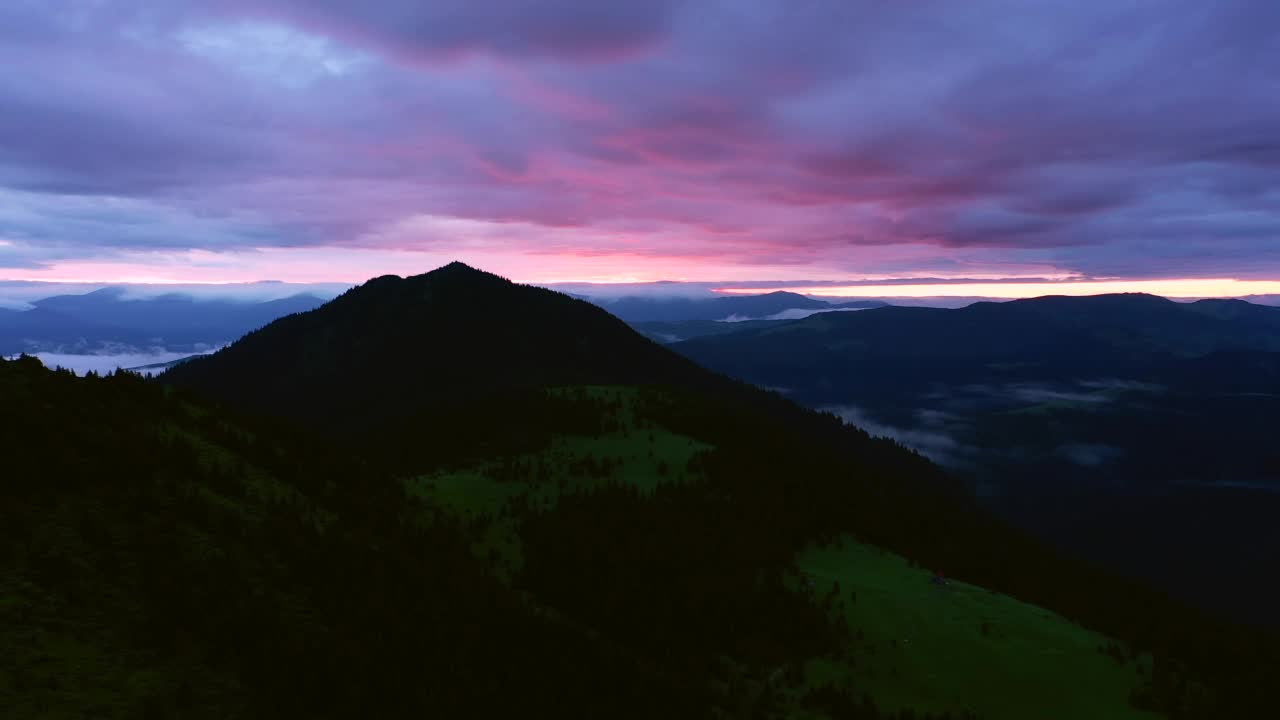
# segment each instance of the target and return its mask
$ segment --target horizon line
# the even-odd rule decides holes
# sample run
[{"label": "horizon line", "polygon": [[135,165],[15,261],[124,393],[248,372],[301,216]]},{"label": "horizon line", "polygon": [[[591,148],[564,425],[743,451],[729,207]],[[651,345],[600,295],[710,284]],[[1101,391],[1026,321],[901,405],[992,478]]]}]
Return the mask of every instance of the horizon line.
[{"label": "horizon line", "polygon": [[[836,298],[968,298],[1020,299],[1053,295],[1079,296],[1122,293],[1142,293],[1180,299],[1213,298],[1237,298],[1262,295],[1280,295],[1280,280],[1251,280],[1231,278],[1174,278],[1152,279],[1086,278],[1032,278],[931,278],[868,278],[844,281],[800,281],[766,280],[723,281],[663,280],[605,283],[589,281],[538,282],[511,278],[513,282],[559,289],[555,286],[596,286],[615,289],[623,285],[643,286],[680,285],[699,287],[718,295],[757,295],[775,292],[789,292],[816,297]],[[335,281],[231,280],[178,280],[152,277],[113,280],[53,279],[18,279],[0,278],[0,283],[18,283],[30,285],[157,286],[244,287],[263,285],[288,286],[333,286],[356,287],[364,282]]]}]

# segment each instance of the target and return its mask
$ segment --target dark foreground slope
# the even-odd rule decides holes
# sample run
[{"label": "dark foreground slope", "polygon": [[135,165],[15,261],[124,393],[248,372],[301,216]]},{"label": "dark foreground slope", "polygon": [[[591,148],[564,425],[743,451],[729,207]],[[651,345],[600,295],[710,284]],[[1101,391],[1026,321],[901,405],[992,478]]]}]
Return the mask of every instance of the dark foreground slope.
[{"label": "dark foreground slope", "polygon": [[572,622],[548,614],[503,584],[471,555],[465,535],[447,519],[406,496],[401,484],[349,454],[278,425],[231,415],[128,374],[83,378],[47,370],[32,358],[0,363],[0,458],[0,704],[5,718],[82,717],[103,718],[605,716],[695,715],[708,704],[703,690]]},{"label": "dark foreground slope", "polygon": [[[1275,660],[1267,639],[1200,616],[1146,589],[1068,561],[987,516],[933,465],[897,446],[767,393],[706,372],[636,335],[600,309],[558,294],[519,286],[457,264],[423,276],[374,280],[318,310],[274,323],[217,355],[176,368],[167,383],[194,387],[239,407],[300,419],[402,475],[411,494],[465,523],[475,553],[496,576],[539,604],[711,692],[709,704],[727,712],[737,698],[756,708],[825,707],[831,716],[876,715],[863,700],[918,699],[920,709],[960,711],[980,706],[994,717],[1072,717],[1033,693],[1003,693],[1020,681],[989,667],[972,679],[913,662],[897,636],[877,639],[859,628],[895,626],[878,608],[924,608],[938,596],[899,597],[896,590],[867,605],[843,592],[907,587],[896,569],[879,589],[861,547],[878,546],[981,587],[1028,601],[1116,638],[1121,662],[1152,655],[1131,695],[1135,703],[1180,717],[1249,716]],[[961,626],[1021,651],[1040,682],[1061,683],[1088,694],[1093,686],[1068,666],[1031,661],[1041,642],[982,622]],[[950,694],[935,683],[939,677],[968,678],[955,684],[980,695]],[[908,627],[933,627],[949,613],[914,616]],[[962,653],[956,661],[972,671],[982,664]]]}]

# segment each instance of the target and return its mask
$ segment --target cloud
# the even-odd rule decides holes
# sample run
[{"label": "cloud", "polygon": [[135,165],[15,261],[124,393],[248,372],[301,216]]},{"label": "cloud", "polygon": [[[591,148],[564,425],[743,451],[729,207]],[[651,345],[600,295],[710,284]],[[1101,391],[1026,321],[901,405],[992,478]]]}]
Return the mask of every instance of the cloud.
[{"label": "cloud", "polygon": [[1124,452],[1119,448],[1098,444],[1070,444],[1057,447],[1055,454],[1077,465],[1090,468],[1098,467],[1116,460],[1123,456]]},{"label": "cloud", "polygon": [[1275,277],[1280,271],[1280,90],[1280,8],[1248,0],[1124,3],[917,2],[734,0],[604,3],[581,0],[462,2],[291,0],[37,2],[16,0],[0,9],[0,236],[0,273],[121,259],[143,266],[191,250],[232,255],[252,274],[262,248],[501,253],[543,279],[568,258],[588,258],[610,278],[643,267],[646,277],[722,277],[724,267],[752,267],[755,277],[1072,274],[1091,277]]},{"label": "cloud", "polygon": [[718,322],[734,323],[755,320],[794,320],[807,318],[815,314],[830,312],[849,312],[862,310],[867,308],[821,308],[817,309],[807,308],[793,308],[784,310],[759,318],[738,314],[732,314],[724,318],[719,319]]},{"label": "cloud", "polygon": [[410,0],[353,3],[342,0],[242,0],[230,4],[248,14],[277,18],[342,38],[411,62],[447,62],[476,52],[516,59],[552,59],[583,62],[615,60],[648,50],[663,38],[677,4],[669,0],[652,0],[641,3],[592,3],[579,0],[492,0],[482,3],[459,0],[437,0],[427,3]]},{"label": "cloud", "polygon": [[784,310],[766,317],[767,320],[788,320],[803,319],[815,314],[829,312],[854,312],[863,310],[868,308],[832,308],[828,309],[790,309]]},{"label": "cloud", "polygon": [[957,455],[961,449],[956,441],[949,433],[936,429],[926,429],[931,425],[939,425],[932,416],[921,416],[924,426],[916,428],[905,428],[878,422],[857,406],[843,405],[818,408],[820,411],[832,413],[848,424],[855,426],[874,436],[890,438],[941,464],[952,464],[957,461]]},{"label": "cloud", "polygon": [[[200,353],[184,352],[173,352],[156,349],[145,351],[137,349],[116,349],[93,354],[81,354],[58,352],[38,352],[33,354],[48,368],[66,368],[82,376],[89,372],[101,374],[112,373],[119,369],[139,368],[143,366],[170,362],[198,354],[205,354],[216,351],[216,347]],[[155,370],[138,371],[148,375],[155,374]]]},{"label": "cloud", "polygon": [[1099,410],[1117,400],[1111,390],[1139,390],[1151,393],[1151,386],[1119,380],[1104,379],[1059,383],[1020,382],[997,384],[975,383],[936,389],[924,394],[923,398],[960,412],[970,413],[990,409],[1008,409],[1032,407],[1042,405],[1067,405],[1084,410]]},{"label": "cloud", "polygon": [[1164,392],[1167,388],[1159,384],[1132,380],[1118,379],[1085,380],[1078,381],[1078,385],[1083,388],[1101,390],[1112,390],[1116,391],[1155,394]]},{"label": "cloud", "polygon": [[1032,384],[1017,384],[1008,387],[1008,391],[1011,396],[1019,401],[1036,404],[1045,403],[1061,403],[1089,405],[1110,403],[1112,399],[1103,394],[1084,392],[1075,392],[1056,389],[1052,387]]}]

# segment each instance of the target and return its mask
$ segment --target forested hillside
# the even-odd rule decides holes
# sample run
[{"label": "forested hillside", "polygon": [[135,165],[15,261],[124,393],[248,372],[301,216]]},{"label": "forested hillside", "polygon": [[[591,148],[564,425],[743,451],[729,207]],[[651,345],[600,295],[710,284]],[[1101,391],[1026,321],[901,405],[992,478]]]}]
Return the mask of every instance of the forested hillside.
[{"label": "forested hillside", "polygon": [[6,717],[356,717],[601,714],[648,717],[669,712],[692,715],[708,705],[703,689],[582,627],[539,610],[473,560],[462,529],[408,497],[398,482],[340,449],[283,427],[230,415],[131,375],[81,378],[46,370],[34,358],[0,363],[0,392],[7,410],[0,419],[0,452],[6,460],[0,492],[3,562],[0,577],[0,703]]},{"label": "forested hillside", "polygon": [[[191,716],[593,716],[910,718],[1251,717],[1277,667],[1269,639],[1199,615],[1143,587],[1068,560],[982,511],[959,483],[922,456],[780,397],[708,372],[642,338],[597,308],[557,294],[520,287],[460,265],[418,278],[379,279],[313,312],[282,319],[210,358],[185,363],[156,383],[128,375],[76,378],[24,359],[0,365],[2,452],[12,459],[3,484],[7,554],[0,628],[8,646],[0,692],[22,715]],[[392,353],[409,345],[428,353],[422,369]]]}]

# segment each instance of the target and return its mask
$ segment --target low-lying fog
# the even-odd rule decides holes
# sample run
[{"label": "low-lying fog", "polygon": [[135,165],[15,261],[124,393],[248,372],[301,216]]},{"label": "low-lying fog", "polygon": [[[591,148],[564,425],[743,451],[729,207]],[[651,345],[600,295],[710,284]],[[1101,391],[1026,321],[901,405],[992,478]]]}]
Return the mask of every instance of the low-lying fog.
[{"label": "low-lying fog", "polygon": [[156,351],[101,354],[78,354],[43,352],[32,353],[48,368],[63,368],[68,369],[82,376],[92,371],[101,374],[109,373],[118,369],[131,369],[145,375],[154,375],[164,371],[164,367],[150,368],[145,366],[158,365],[204,353]]}]

